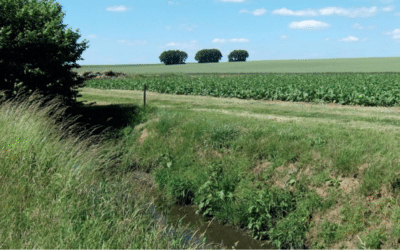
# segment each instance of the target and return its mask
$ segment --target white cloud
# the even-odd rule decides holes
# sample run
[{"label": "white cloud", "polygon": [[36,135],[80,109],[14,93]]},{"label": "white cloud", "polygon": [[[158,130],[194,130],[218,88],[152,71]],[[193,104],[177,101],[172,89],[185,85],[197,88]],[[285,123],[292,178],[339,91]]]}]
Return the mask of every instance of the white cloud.
[{"label": "white cloud", "polygon": [[394,6],[389,6],[387,7],[381,8],[382,11],[387,12],[392,11],[394,8]]},{"label": "white cloud", "polygon": [[360,40],[359,39],[355,37],[351,36],[346,37],[348,38],[344,38],[337,41],[352,42]]},{"label": "white cloud", "polygon": [[267,11],[265,8],[259,8],[261,9],[257,9],[251,12],[246,9],[243,9],[238,12],[240,13],[249,13],[253,15],[258,16],[264,15]]},{"label": "white cloud", "polygon": [[316,16],[317,14],[316,12],[311,10],[303,11],[295,11],[289,10],[285,8],[281,8],[283,9],[275,10],[271,13],[273,14],[286,15],[303,16]]},{"label": "white cloud", "polygon": [[281,39],[286,39],[288,37],[284,35],[283,36],[282,34]]},{"label": "white cloud", "polygon": [[[349,37],[338,40],[340,42],[352,42],[359,41],[359,39],[353,36],[347,36]],[[365,38],[360,41],[363,42],[370,40],[367,38]]]},{"label": "white cloud", "polygon": [[266,13],[266,9],[262,8],[261,9],[257,9],[251,13],[254,14],[252,15],[259,16],[264,15]]},{"label": "white cloud", "polygon": [[400,42],[400,29],[395,29],[394,31],[390,32],[384,32],[381,34],[388,35],[392,35],[392,39],[393,39]]},{"label": "white cloud", "polygon": [[265,14],[266,12],[267,14],[267,10],[263,8],[259,9],[257,9],[253,11],[251,11],[251,12],[245,9],[244,10],[240,10],[239,13],[247,13],[249,12],[255,16],[261,16]]},{"label": "white cloud", "polygon": [[[351,18],[358,17],[367,17],[375,15],[378,7],[374,6],[370,8],[361,7],[363,8],[356,8],[346,9],[338,7],[330,7],[324,8],[317,10],[309,10],[311,9],[295,11],[284,8],[279,9],[272,11],[272,14],[284,15],[289,16],[314,16],[323,15],[321,16],[333,15],[346,16]],[[392,10],[393,6],[387,7],[381,9],[386,12]]]},{"label": "white cloud", "polygon": [[325,41],[329,41],[331,39],[327,38],[326,37]]},{"label": "white cloud", "polygon": [[170,26],[166,26],[166,29],[169,30],[172,28]]},{"label": "white cloud", "polygon": [[[169,50],[197,50],[201,48],[198,46],[198,42],[195,40],[193,40],[187,43],[178,43],[172,42],[168,43],[164,46],[159,46],[160,49],[162,49],[168,48],[168,49]],[[169,48],[167,47],[174,47],[174,49],[173,48]]]},{"label": "white cloud", "polygon": [[353,17],[361,17],[372,16],[376,13],[377,9],[375,6],[370,8],[369,9],[364,7],[363,8],[353,9],[348,10],[343,8],[334,7],[330,7],[319,10],[319,13],[322,15],[330,15],[334,14],[342,16]]},{"label": "white cloud", "polygon": [[124,6],[122,5],[119,6],[109,7],[106,8],[107,11],[117,12],[121,12],[129,10]]},{"label": "white cloud", "polygon": [[216,38],[211,42],[215,43],[219,43],[232,42],[249,42],[249,39],[245,39],[243,38],[239,39],[233,38],[235,39],[220,39]]},{"label": "white cloud", "polygon": [[212,42],[215,43],[223,43],[227,40],[223,39],[220,39],[216,38],[215,40],[214,38]]},{"label": "white cloud", "polygon": [[326,23],[318,21],[312,20],[307,20],[305,21],[297,22],[293,22],[289,24],[289,28],[296,29],[321,29],[325,28],[330,27],[330,25]]},{"label": "white cloud", "polygon": [[86,37],[91,38],[96,38],[96,35],[89,35]]}]

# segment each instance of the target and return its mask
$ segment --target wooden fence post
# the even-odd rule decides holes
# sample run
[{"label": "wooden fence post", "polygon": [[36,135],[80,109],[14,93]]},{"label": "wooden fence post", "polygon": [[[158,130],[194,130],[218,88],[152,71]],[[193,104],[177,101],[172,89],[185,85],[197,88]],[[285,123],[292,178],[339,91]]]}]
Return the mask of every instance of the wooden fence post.
[{"label": "wooden fence post", "polygon": [[146,84],[144,84],[144,108],[146,104]]}]

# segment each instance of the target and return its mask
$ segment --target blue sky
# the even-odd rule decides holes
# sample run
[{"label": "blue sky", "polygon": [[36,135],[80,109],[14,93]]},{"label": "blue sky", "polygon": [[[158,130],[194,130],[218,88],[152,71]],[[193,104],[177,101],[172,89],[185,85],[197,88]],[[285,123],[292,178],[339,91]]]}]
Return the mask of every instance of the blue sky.
[{"label": "blue sky", "polygon": [[194,58],[197,51],[204,49],[219,49],[223,56],[220,62],[228,62],[228,53],[237,49],[246,50],[250,54],[246,61],[304,59],[318,59],[380,57],[400,57],[400,4],[398,0],[309,0],[301,1],[289,0],[273,1],[251,0],[163,0],[122,0],[57,0],[62,6],[62,11],[66,13],[62,22],[75,31],[79,28],[81,37],[78,41],[88,40],[90,47],[81,54],[83,59],[76,62],[81,65],[128,64],[160,64],[159,56],[165,50],[180,50],[189,54],[186,63],[197,63]]}]

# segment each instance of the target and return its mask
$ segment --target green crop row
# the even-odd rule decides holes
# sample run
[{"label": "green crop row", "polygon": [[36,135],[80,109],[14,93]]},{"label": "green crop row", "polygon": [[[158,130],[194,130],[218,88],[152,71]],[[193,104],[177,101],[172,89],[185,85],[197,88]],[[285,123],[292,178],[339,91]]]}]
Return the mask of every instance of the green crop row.
[{"label": "green crop row", "polygon": [[224,78],[217,76],[206,76],[198,78],[194,78],[182,76],[175,76],[163,78],[138,78],[111,80],[89,80],[85,86],[94,88],[109,89],[142,90],[145,83],[148,91],[171,94],[192,95],[197,95],[238,98],[242,99],[296,101],[319,101],[343,104],[344,105],[381,106],[399,106],[400,100],[400,74],[364,74],[357,73],[353,74],[327,75],[251,75],[228,78]]}]

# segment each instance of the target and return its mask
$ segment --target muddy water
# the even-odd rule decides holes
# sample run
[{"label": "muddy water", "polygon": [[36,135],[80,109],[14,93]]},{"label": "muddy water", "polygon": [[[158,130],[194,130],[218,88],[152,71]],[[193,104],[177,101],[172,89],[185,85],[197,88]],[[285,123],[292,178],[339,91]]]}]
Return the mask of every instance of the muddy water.
[{"label": "muddy water", "polygon": [[183,225],[189,224],[193,226],[193,228],[198,229],[200,234],[205,233],[208,239],[214,243],[227,248],[231,249],[234,245],[236,249],[276,249],[269,245],[263,245],[262,242],[258,241],[254,239],[249,235],[247,235],[242,231],[236,229],[227,225],[222,225],[219,223],[211,221],[211,223],[203,221],[202,216],[198,214],[195,214],[196,208],[193,206],[187,206],[173,205],[172,209],[169,214],[169,222],[174,222],[178,221],[178,219],[183,217]]},{"label": "muddy water", "polygon": [[[195,213],[196,207],[192,205],[188,205],[166,204],[157,193],[155,186],[154,178],[150,174],[140,171],[132,171],[133,179],[137,185],[145,187],[149,196],[154,199],[154,204],[149,204],[148,212],[152,214],[156,221],[160,221],[163,228],[168,224],[173,226],[167,230],[167,234],[172,235],[172,234],[176,235],[178,233],[172,228],[177,228],[177,224],[181,220],[181,226],[185,227],[188,226],[188,229],[184,231],[183,235],[185,243],[192,246],[195,244],[200,246],[202,242],[199,236],[203,234],[207,238],[205,249],[215,249],[219,248],[230,249],[234,247],[237,249],[276,249],[266,241],[261,241],[253,239],[248,231],[241,229],[234,228],[228,225],[223,225],[220,223],[212,220],[210,221],[203,221],[202,216]],[[79,168],[79,164],[76,164],[72,172]],[[163,212],[160,211],[168,211],[165,217]]]},{"label": "muddy water", "polygon": [[[174,204],[166,205],[157,195],[155,187],[149,195],[154,198],[154,205],[150,205],[149,211],[157,221],[161,219],[163,224],[167,222],[171,225],[177,225],[180,219],[182,222],[182,226],[188,226],[189,230],[184,233],[185,242],[189,244],[195,243],[198,244],[202,243],[198,237],[191,238],[196,230],[198,230],[195,235],[195,237],[204,233],[207,239],[206,244],[207,244],[206,248],[221,248],[232,249],[233,246],[237,249],[274,249],[276,248],[266,242],[253,239],[250,234],[245,232],[245,230],[237,229],[227,225],[223,225],[220,223],[212,220],[208,221],[203,221],[202,216],[195,213],[196,209],[195,205],[180,205]],[[136,172],[135,179],[139,180],[140,184],[154,187],[154,182],[151,175],[141,172]],[[166,218],[160,211],[164,211],[168,210]],[[168,231],[168,234],[173,234],[176,232],[172,231]]]}]

